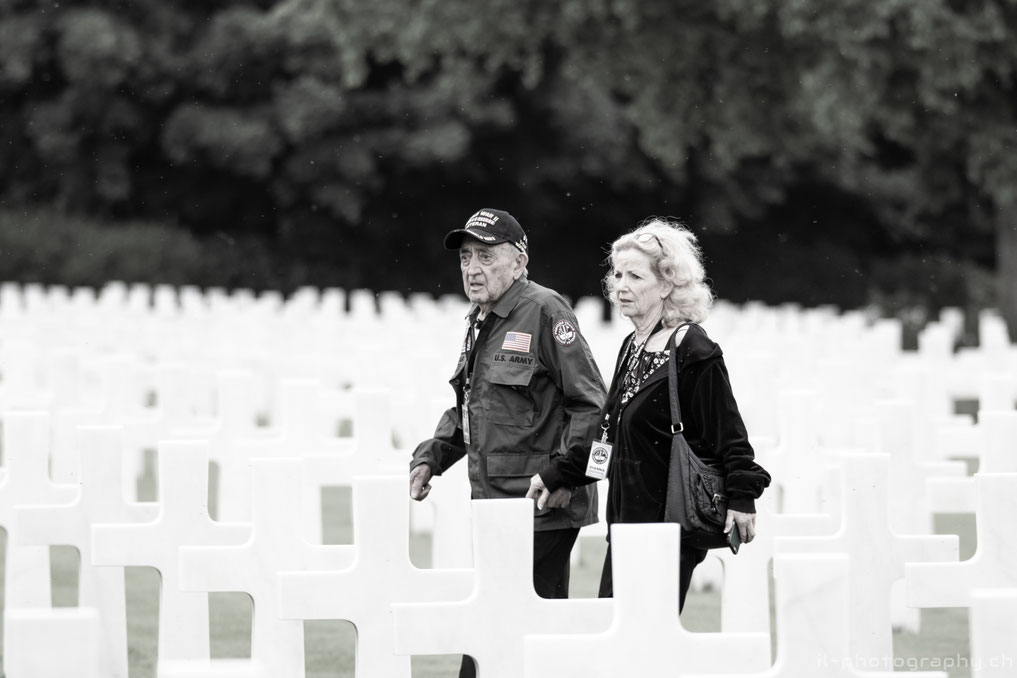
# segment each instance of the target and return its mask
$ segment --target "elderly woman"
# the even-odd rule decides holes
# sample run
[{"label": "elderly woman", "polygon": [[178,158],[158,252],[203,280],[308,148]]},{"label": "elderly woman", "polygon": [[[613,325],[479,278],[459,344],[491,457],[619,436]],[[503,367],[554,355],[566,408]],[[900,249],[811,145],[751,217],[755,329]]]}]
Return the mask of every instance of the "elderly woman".
[{"label": "elderly woman", "polygon": [[[678,360],[678,397],[686,439],[692,451],[703,461],[726,472],[728,503],[725,530],[737,529],[743,542],[751,542],[755,535],[755,500],[769,483],[769,474],[754,461],[754,454],[733,394],[721,349],[697,323],[705,319],[714,299],[707,283],[696,237],[679,222],[654,218],[613,242],[605,285],[607,296],[632,323],[634,330],[622,344],[601,422],[602,440],[613,446],[608,471],[607,526],[617,523],[663,522],[672,441],[667,361]],[[557,457],[531,480],[529,496],[537,498],[539,506],[562,501],[562,493],[551,495],[556,489],[594,482],[587,474],[588,452]],[[694,568],[705,558],[706,551],[683,543],[680,562],[680,606],[683,606]],[[601,598],[613,593],[610,542],[599,589]],[[666,350],[672,334],[677,341],[674,357]]]}]

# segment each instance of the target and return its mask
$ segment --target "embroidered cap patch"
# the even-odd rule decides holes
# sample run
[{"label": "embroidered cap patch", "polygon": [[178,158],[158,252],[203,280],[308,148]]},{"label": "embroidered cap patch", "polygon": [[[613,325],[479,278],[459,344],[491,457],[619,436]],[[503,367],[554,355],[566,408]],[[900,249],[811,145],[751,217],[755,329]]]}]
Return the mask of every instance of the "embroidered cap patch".
[{"label": "embroidered cap patch", "polygon": [[532,335],[528,333],[512,331],[506,333],[502,348],[504,350],[509,350],[521,352],[529,352]]},{"label": "embroidered cap patch", "polygon": [[569,346],[573,344],[578,337],[578,332],[574,325],[568,320],[563,319],[554,324],[553,331],[553,336],[556,342],[563,346]]}]

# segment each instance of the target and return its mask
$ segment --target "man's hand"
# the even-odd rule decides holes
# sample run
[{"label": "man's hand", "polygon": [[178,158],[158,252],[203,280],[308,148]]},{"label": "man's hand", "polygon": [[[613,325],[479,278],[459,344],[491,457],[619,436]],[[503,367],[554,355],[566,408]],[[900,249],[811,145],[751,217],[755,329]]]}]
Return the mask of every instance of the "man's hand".
[{"label": "man's hand", "polygon": [[537,474],[531,478],[529,491],[527,491],[526,498],[537,499],[537,509],[542,511],[545,507],[550,508],[566,508],[570,503],[572,494],[570,489],[562,487],[552,492],[547,489],[539,475]]},{"label": "man's hand", "polygon": [[755,537],[756,533],[755,524],[756,513],[745,513],[732,510],[728,510],[726,517],[724,531],[726,533],[733,529],[739,529],[740,536],[743,543],[751,542]]},{"label": "man's hand", "polygon": [[410,497],[415,500],[420,501],[427,497],[431,489],[429,482],[432,476],[431,470],[427,464],[420,464],[411,470],[409,476],[409,489]]},{"label": "man's hand", "polygon": [[549,498],[547,499],[546,506],[551,509],[558,508],[567,508],[571,502],[572,494],[571,488],[562,487],[551,493]]},{"label": "man's hand", "polygon": [[551,494],[544,484],[539,474],[535,474],[530,481],[530,486],[524,498],[537,499],[537,506],[538,510],[542,510],[544,506]]}]

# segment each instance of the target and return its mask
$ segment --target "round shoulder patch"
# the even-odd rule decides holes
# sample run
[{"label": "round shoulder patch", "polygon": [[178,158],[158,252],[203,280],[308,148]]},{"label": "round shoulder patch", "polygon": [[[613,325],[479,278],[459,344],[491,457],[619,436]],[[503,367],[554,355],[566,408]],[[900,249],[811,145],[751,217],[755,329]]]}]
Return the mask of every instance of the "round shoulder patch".
[{"label": "round shoulder patch", "polygon": [[570,346],[578,339],[578,332],[575,326],[569,320],[563,319],[555,323],[552,334],[556,342],[563,346]]}]

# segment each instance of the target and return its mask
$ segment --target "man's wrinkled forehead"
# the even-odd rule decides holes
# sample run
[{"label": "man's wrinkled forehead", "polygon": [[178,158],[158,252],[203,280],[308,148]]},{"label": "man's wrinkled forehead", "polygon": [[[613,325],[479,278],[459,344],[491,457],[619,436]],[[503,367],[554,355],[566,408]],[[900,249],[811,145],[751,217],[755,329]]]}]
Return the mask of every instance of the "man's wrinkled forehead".
[{"label": "man's wrinkled forehead", "polygon": [[487,244],[472,238],[465,237],[459,249],[460,252],[479,252],[477,253],[485,252],[498,253],[514,248],[510,243]]}]

